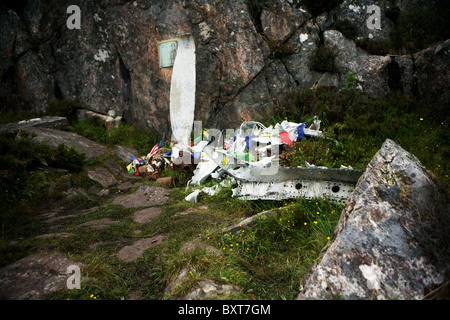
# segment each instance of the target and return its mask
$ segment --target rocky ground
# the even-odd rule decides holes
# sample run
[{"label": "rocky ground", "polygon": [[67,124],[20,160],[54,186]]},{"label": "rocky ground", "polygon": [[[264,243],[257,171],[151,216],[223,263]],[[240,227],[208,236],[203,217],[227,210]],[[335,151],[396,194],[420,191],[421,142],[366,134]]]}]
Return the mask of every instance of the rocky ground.
[{"label": "rocky ground", "polygon": [[[95,167],[87,166],[85,170],[88,177],[97,183],[88,189],[73,185],[66,190],[67,198],[59,203],[47,203],[40,206],[35,214],[36,220],[29,233],[34,235],[10,241],[7,245],[9,251],[26,247],[30,250],[23,258],[5,267],[0,270],[0,298],[5,299],[45,299],[51,294],[67,290],[67,283],[69,276],[68,267],[75,265],[80,267],[83,276],[85,264],[68,258],[73,252],[57,252],[58,244],[63,240],[76,242],[84,233],[89,240],[84,244],[87,251],[99,247],[106,246],[113,249],[111,253],[121,263],[132,263],[139,259],[150,249],[161,245],[169,235],[169,230],[147,233],[163,211],[163,207],[170,202],[171,187],[161,183],[152,182],[145,178],[128,174],[125,168],[127,162],[120,160],[121,156],[125,161],[129,152],[136,153],[136,151],[118,145],[113,150],[75,134],[55,128],[48,128],[48,124],[58,120],[54,118],[47,118],[41,124],[28,127],[28,123],[18,127],[36,133],[35,139],[42,141],[47,139],[51,143],[72,145],[81,152],[86,153],[86,158],[90,160],[100,157],[105,161],[99,161]],[[239,290],[234,286],[217,283],[209,279],[204,279],[184,298],[201,299],[217,295],[228,295],[234,290]],[[181,245],[180,254],[193,252],[198,248],[216,254],[221,254],[218,250],[202,242],[198,237]],[[189,273],[189,268],[184,268],[166,288],[165,294],[170,295],[172,290],[183,283]],[[205,206],[193,206],[175,213],[173,219],[187,216],[199,211],[206,210]],[[140,299],[144,297],[132,291],[125,299]],[[100,231],[107,235],[101,241],[93,235]],[[84,199],[87,205],[76,205],[77,199]],[[110,229],[121,230],[116,233]],[[122,209],[125,215],[119,215]],[[31,247],[24,243],[32,243]]]},{"label": "rocky ground", "polygon": [[[81,229],[87,233],[97,230],[105,230],[116,224],[120,224],[120,221],[109,217],[99,218],[97,214],[103,205],[92,207],[74,212],[61,206],[49,211],[43,211],[38,214],[38,219],[43,222],[42,234],[33,238],[43,240],[38,248],[34,248],[39,253],[33,253],[7,266],[0,270],[0,296],[4,299],[41,299],[54,292],[65,289],[68,277],[67,268],[72,265],[79,265],[82,269],[83,263],[67,259],[63,254],[46,250],[45,240],[57,241],[61,239],[75,237],[74,233],[61,231],[70,228]],[[130,232],[130,237],[124,241],[122,235],[116,239],[110,238],[108,245],[118,248],[114,255],[122,262],[133,262],[142,257],[146,251],[159,245],[167,239],[168,234],[158,232],[148,235],[142,235],[142,227],[152,223],[161,213],[161,205],[167,204],[169,200],[170,189],[165,186],[149,185],[141,179],[123,175],[117,171],[113,173],[104,168],[98,168],[88,172],[89,176],[100,183],[104,188],[96,193],[102,195],[105,204],[112,202],[113,205],[136,209],[131,215],[136,228]],[[205,278],[186,298],[192,299],[205,298],[218,294],[228,294],[233,290],[239,289],[233,286],[221,284]],[[185,243],[180,250],[181,253],[192,252],[197,248],[205,249],[215,254],[222,254],[218,250],[203,243],[198,238]],[[184,281],[189,269],[183,269],[174,281],[168,285],[167,292]],[[196,211],[194,207],[179,213],[178,216],[185,216]],[[93,248],[104,244],[100,242],[93,242],[87,246]],[[10,246],[20,245],[21,240],[10,242]],[[116,179],[114,175],[124,178],[122,182]],[[74,189],[72,193],[87,192]],[[78,223],[81,217],[84,222]],[[130,296],[131,299],[140,297]]]},{"label": "rocky ground", "polygon": [[[56,135],[55,140],[70,144],[87,153],[87,159],[98,158],[94,165],[86,165],[84,170],[89,179],[96,182],[87,189],[72,183],[67,183],[66,198],[57,203],[44,203],[37,208],[32,223],[25,228],[21,238],[10,239],[2,251],[19,256],[17,260],[5,255],[12,262],[0,269],[0,299],[83,299],[97,297],[96,288],[102,288],[102,298],[121,299],[203,299],[235,297],[248,298],[231,278],[243,270],[231,268],[230,274],[223,274],[219,269],[214,279],[205,276],[210,268],[219,268],[233,260],[227,260],[225,253],[207,243],[205,234],[243,232],[242,228],[277,209],[252,214],[251,219],[244,213],[231,215],[221,210],[213,212],[208,203],[192,203],[185,201],[178,188],[128,174],[125,169],[124,154],[135,151],[118,146],[110,149],[74,134],[55,129],[31,126],[38,140],[43,136]],[[449,196],[433,175],[422,166],[418,159],[388,138],[371,161],[345,206],[333,237],[320,254],[305,281],[298,299],[418,299],[440,297],[448,298]],[[81,287],[79,295],[67,291],[74,266],[81,270]],[[162,276],[157,275],[161,268],[167,268]],[[214,261],[222,262],[214,266]]]}]

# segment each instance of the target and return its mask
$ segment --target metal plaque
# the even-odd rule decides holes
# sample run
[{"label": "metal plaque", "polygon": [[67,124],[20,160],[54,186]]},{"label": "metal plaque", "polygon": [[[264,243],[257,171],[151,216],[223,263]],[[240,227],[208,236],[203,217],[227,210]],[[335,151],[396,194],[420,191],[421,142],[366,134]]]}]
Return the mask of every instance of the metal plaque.
[{"label": "metal plaque", "polygon": [[175,58],[177,51],[178,44],[177,40],[168,40],[159,43],[159,54],[160,68],[163,68],[172,67],[174,63]]}]

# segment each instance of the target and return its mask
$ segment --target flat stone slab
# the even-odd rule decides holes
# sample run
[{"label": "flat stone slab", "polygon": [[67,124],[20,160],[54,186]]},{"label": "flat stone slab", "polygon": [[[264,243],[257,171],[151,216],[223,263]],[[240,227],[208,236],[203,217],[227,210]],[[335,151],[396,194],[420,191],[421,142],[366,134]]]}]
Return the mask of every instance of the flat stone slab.
[{"label": "flat stone slab", "polygon": [[38,236],[35,237],[35,239],[40,239],[57,238],[66,238],[72,236],[73,236],[73,234],[64,232],[60,232],[62,233],[53,233],[45,234]]},{"label": "flat stone slab", "polygon": [[118,183],[117,179],[105,168],[101,167],[91,170],[87,171],[88,177],[93,180],[101,184],[103,188],[107,188]]},{"label": "flat stone slab", "polygon": [[134,221],[140,223],[146,223],[151,221],[158,217],[161,213],[161,209],[157,207],[151,207],[141,210],[135,212],[133,216]]},{"label": "flat stone slab", "polygon": [[41,142],[47,141],[50,146],[55,148],[62,144],[68,147],[72,147],[81,153],[84,153],[86,156],[86,162],[96,157],[110,153],[109,149],[105,146],[90,140],[77,134],[65,131],[53,129],[37,127],[29,127],[24,129],[26,131],[36,135],[35,140]]},{"label": "flat stone slab", "polygon": [[103,218],[101,219],[93,220],[77,225],[80,227],[87,226],[91,226],[96,229],[103,229],[107,228],[110,224],[118,223],[118,221],[114,221],[109,218]]},{"label": "flat stone slab", "polygon": [[124,247],[115,255],[122,261],[126,262],[130,262],[135,260],[142,256],[146,250],[156,246],[160,244],[167,236],[167,234],[157,234],[152,237],[146,238],[141,239],[136,241],[132,244]]},{"label": "flat stone slab", "polygon": [[69,276],[67,273],[67,268],[72,265],[76,265],[81,268],[83,264],[73,261],[58,253],[36,253],[19,260],[5,267],[0,270],[0,299],[11,300],[38,300],[53,292],[59,291],[67,287],[67,280]]},{"label": "flat stone slab", "polygon": [[68,219],[72,219],[78,216],[76,215],[70,214],[72,215],[66,215],[54,217],[47,220],[46,219],[46,223],[51,224],[59,221]]},{"label": "flat stone slab", "polygon": [[151,186],[145,185],[140,187],[134,193],[127,195],[121,195],[116,197],[113,201],[113,205],[120,205],[129,208],[146,207],[155,206],[167,203],[169,199],[169,190],[161,187]]},{"label": "flat stone slab", "polygon": [[224,298],[229,296],[230,294],[239,292],[242,290],[239,286],[220,283],[214,281],[210,279],[205,279],[198,282],[198,287],[193,290],[185,296],[184,300],[203,300],[210,299],[214,297],[220,297]]},{"label": "flat stone slab", "polygon": [[31,127],[39,127],[55,129],[65,129],[68,125],[68,121],[66,117],[50,116],[44,116],[44,117],[25,120],[15,123],[11,123],[0,125],[0,131],[10,131],[14,132],[20,130]]},{"label": "flat stone slab", "polygon": [[186,254],[194,252],[197,249],[204,250],[208,253],[219,256],[223,256],[223,252],[214,247],[204,243],[199,239],[194,239],[194,240],[187,242],[180,248],[179,252],[182,254]]}]

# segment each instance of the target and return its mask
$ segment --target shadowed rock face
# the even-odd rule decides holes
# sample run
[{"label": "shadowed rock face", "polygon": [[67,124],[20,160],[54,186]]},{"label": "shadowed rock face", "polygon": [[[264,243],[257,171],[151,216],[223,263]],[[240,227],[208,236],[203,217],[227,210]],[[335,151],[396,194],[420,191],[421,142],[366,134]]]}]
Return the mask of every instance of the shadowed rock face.
[{"label": "shadowed rock face", "polygon": [[[37,112],[45,110],[49,101],[57,99],[76,100],[98,112],[105,113],[112,108],[127,121],[168,134],[170,129],[169,103],[172,68],[159,68],[158,42],[188,34],[193,36],[196,48],[196,98],[195,119],[209,127],[232,128],[247,120],[257,120],[269,116],[277,98],[287,89],[328,86],[345,87],[348,71],[356,72],[356,86],[376,97],[382,96],[395,89],[401,89],[405,95],[421,99],[448,100],[449,84],[447,75],[449,66],[448,43],[441,43],[415,54],[396,57],[393,66],[391,57],[370,55],[355,46],[353,41],[344,38],[340,32],[333,30],[337,21],[350,20],[363,38],[386,39],[393,26],[392,17],[388,14],[391,1],[378,1],[381,11],[381,30],[369,30],[366,25],[368,0],[359,2],[343,1],[333,10],[315,17],[295,1],[272,0],[268,1],[243,0],[231,1],[117,1],[109,0],[80,3],[81,15],[80,29],[68,29],[66,22],[70,15],[66,11],[71,1],[47,1],[29,0],[22,10],[0,9],[1,40],[4,45],[0,49],[0,101],[7,106],[28,108]],[[324,43],[332,47],[336,55],[339,69],[337,73],[310,71],[309,61],[315,49]],[[399,14],[418,3],[414,0],[399,1]]]},{"label": "shadowed rock face", "polygon": [[370,163],[344,208],[331,245],[323,251],[297,299],[331,299],[335,298],[354,299],[421,299],[429,289],[441,285],[449,274],[449,249],[448,244],[450,203],[429,174],[417,159],[392,141],[388,139]]}]

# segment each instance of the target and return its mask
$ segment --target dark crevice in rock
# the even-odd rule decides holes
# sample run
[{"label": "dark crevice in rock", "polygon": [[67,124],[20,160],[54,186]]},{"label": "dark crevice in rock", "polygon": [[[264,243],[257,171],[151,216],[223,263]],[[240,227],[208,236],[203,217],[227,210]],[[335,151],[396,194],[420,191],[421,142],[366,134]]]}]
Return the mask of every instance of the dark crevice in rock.
[{"label": "dark crevice in rock", "polygon": [[54,85],[54,94],[55,98],[60,100],[64,99],[62,92],[57,82],[55,80]]},{"label": "dark crevice in rock", "polygon": [[257,79],[257,78],[265,69],[267,67],[271,64],[269,63],[270,64],[265,64],[247,83],[240,88],[238,89],[237,93],[224,103],[224,105],[226,105],[230,103],[236,99],[241,93],[244,90],[251,84],[253,83],[253,81]]},{"label": "dark crevice in rock", "polygon": [[403,93],[403,88],[401,80],[401,76],[400,67],[397,61],[395,61],[395,57],[393,57],[391,62],[387,66],[388,79],[388,84],[389,88],[392,92],[399,91]]},{"label": "dark crevice in rock", "polygon": [[250,0],[246,0],[247,8],[253,24],[257,32],[262,36],[264,40],[267,40],[267,37],[264,32],[262,25],[261,16],[264,6],[264,1]]},{"label": "dark crevice in rock", "polygon": [[286,71],[290,76],[292,79],[296,84],[298,87],[300,84],[300,83],[292,73],[287,66],[284,60],[283,59],[279,59],[284,67]]},{"label": "dark crevice in rock", "polygon": [[123,61],[119,51],[117,51],[119,62],[119,66],[122,83],[122,87],[123,99],[124,103],[126,102],[130,102],[131,100],[131,78],[129,70],[126,67]]},{"label": "dark crevice in rock", "polygon": [[415,98],[419,97],[419,89],[417,75],[417,68],[415,63],[415,59],[413,55],[414,54],[410,54],[412,63],[413,73],[413,79],[412,77],[413,82],[412,93]]}]

